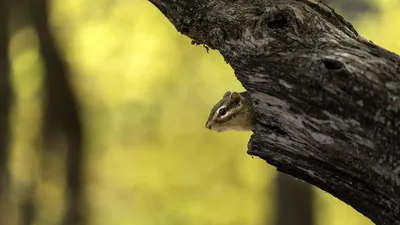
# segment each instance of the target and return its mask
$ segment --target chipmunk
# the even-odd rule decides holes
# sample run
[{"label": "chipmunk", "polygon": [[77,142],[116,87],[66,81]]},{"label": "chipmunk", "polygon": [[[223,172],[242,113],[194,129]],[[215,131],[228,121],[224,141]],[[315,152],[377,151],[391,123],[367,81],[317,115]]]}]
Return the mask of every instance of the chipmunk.
[{"label": "chipmunk", "polygon": [[237,92],[229,92],[229,91],[224,94],[222,99],[212,108],[205,126],[208,129],[213,130],[218,132],[222,132],[230,130],[243,131],[251,131],[253,126],[253,113],[251,100],[249,94],[246,92],[239,93]]}]

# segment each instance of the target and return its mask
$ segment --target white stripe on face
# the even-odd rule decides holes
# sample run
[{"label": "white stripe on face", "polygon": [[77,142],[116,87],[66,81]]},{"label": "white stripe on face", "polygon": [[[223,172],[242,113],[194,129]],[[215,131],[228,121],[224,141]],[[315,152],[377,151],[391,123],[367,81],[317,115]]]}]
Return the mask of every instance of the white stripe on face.
[{"label": "white stripe on face", "polygon": [[217,111],[216,109],[216,115],[219,116],[219,113],[220,109],[226,108],[225,109],[227,110],[225,115],[221,115],[220,118],[223,118],[229,115],[229,113],[230,115],[229,110],[226,109],[228,108],[224,105],[219,108],[218,109]]}]

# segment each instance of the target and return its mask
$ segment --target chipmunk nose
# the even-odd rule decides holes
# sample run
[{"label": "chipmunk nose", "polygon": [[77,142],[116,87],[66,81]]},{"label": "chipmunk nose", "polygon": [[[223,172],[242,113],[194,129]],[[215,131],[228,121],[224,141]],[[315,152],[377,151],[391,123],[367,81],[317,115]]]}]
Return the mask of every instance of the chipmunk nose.
[{"label": "chipmunk nose", "polygon": [[207,129],[211,129],[211,125],[207,122],[205,126]]}]

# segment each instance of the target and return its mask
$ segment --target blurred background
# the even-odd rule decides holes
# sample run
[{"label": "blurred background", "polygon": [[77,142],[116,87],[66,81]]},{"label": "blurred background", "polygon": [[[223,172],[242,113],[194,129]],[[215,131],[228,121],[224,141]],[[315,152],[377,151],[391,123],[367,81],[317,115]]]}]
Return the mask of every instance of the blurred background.
[{"label": "blurred background", "polygon": [[[180,34],[155,6],[144,0],[0,0],[0,225],[51,225],[55,224],[122,225],[342,225],[368,225],[372,223],[349,206],[326,193],[288,176],[279,174],[262,160],[246,155],[247,143],[251,133],[228,132],[218,133],[207,130],[204,126],[210,109],[227,90],[244,91],[243,87],[218,52],[192,45],[190,39]],[[328,4],[353,24],[361,35],[394,52],[400,53],[400,1],[393,0],[328,0]]]}]

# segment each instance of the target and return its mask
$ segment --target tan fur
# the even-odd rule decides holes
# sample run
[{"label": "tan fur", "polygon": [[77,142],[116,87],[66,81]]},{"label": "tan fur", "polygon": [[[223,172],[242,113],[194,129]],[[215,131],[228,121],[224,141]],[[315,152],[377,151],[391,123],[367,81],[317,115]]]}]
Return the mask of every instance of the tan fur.
[{"label": "tan fur", "polygon": [[[243,131],[251,131],[253,124],[253,115],[252,106],[250,98],[247,93],[229,92],[229,91],[224,94],[222,99],[212,108],[206,123],[206,128],[214,131],[221,132],[230,130]],[[222,108],[226,108],[226,115],[220,115],[218,111]]]}]

